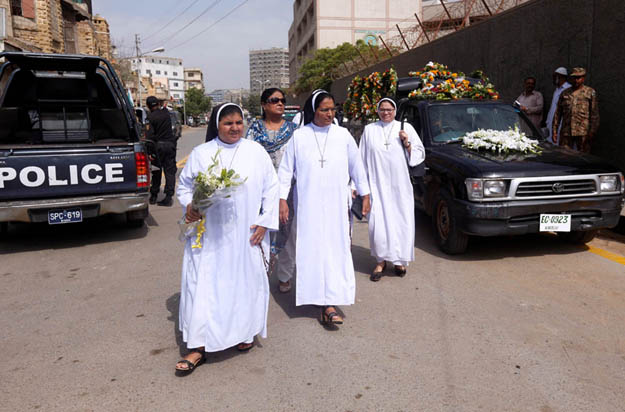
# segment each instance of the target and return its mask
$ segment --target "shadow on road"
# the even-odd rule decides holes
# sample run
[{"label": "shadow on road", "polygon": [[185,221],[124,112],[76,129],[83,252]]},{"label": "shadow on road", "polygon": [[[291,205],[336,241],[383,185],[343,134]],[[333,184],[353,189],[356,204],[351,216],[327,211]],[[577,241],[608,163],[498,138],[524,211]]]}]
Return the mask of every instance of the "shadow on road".
[{"label": "shadow on road", "polygon": [[511,257],[528,257],[573,254],[588,250],[587,246],[568,243],[559,238],[554,233],[542,233],[512,236],[481,237],[471,236],[466,253],[458,255],[449,255],[442,252],[435,243],[431,218],[423,213],[417,212],[415,218],[415,247],[430,255],[454,261],[470,261],[493,260]]},{"label": "shadow on road", "polygon": [[[125,216],[119,215],[107,215],[96,218],[88,219],[83,222],[74,224],[50,225],[46,223],[11,223],[7,233],[0,234],[0,255],[12,253],[50,249],[60,249],[78,247],[88,244],[97,244],[143,238],[147,235],[149,229],[145,224],[140,228],[130,228],[126,226]],[[154,219],[150,217],[152,222],[154,226]]]},{"label": "shadow on road", "polygon": [[[166,319],[173,322],[173,334],[179,350],[179,354],[182,359],[189,351],[187,347],[179,328],[179,315],[180,293],[175,293],[166,300],[166,307],[170,314],[170,316]],[[225,361],[236,356],[242,355],[246,352],[239,352],[236,348],[236,346],[222,351],[207,353],[207,363],[216,363]],[[255,345],[261,348],[263,347],[259,340],[255,338],[254,341]]]}]

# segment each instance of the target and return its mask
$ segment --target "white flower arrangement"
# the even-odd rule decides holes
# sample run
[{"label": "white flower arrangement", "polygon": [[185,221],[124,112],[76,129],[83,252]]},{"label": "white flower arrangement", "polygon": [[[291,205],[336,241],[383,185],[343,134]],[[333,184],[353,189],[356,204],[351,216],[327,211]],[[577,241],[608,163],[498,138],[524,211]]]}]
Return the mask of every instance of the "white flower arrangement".
[{"label": "white flower arrangement", "polygon": [[468,133],[462,137],[463,146],[475,150],[485,150],[494,152],[498,154],[507,154],[510,152],[516,152],[536,154],[541,154],[538,140],[534,140],[529,138],[523,133],[519,131],[518,127],[506,131],[495,130],[489,129],[485,130],[483,129]]}]

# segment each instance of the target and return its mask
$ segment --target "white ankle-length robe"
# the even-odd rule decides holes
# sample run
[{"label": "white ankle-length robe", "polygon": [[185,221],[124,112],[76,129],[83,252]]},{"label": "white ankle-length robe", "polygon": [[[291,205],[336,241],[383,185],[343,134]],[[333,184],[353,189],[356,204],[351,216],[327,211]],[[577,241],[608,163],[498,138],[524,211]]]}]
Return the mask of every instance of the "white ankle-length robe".
[{"label": "white ankle-length robe", "polygon": [[[266,338],[266,329],[269,294],[269,286],[260,246],[250,246],[251,225],[263,226],[271,230],[278,230],[279,187],[276,173],[268,154],[260,144],[246,139],[240,139],[236,144],[225,144],[218,138],[193,149],[180,176],[177,194],[184,211],[192,199],[194,178],[201,171],[205,173],[217,150],[221,149],[219,158],[222,167],[234,169],[246,182],[236,190],[231,197],[208,208],[206,214],[206,231],[202,237],[202,249],[193,249],[194,236],[185,243],[182,269],[179,326],[188,348],[204,347],[207,352],[219,351],[244,342],[251,342],[256,334]],[[262,243],[265,257],[269,258],[269,230]]]},{"label": "white ankle-length robe", "polygon": [[407,165],[416,166],[425,160],[425,151],[419,136],[410,124],[405,123],[404,129],[411,144],[410,154],[404,148],[399,135],[401,124],[398,120],[387,123],[380,121],[366,126],[360,142],[360,150],[369,181],[371,193],[371,210],[368,220],[371,255],[379,261],[389,261],[396,265],[405,265],[414,259],[415,222],[414,217],[414,195]]},{"label": "white ankle-length robe", "polygon": [[[348,215],[348,204],[351,195],[349,185],[350,176],[360,196],[369,194],[367,179],[356,143],[346,128],[335,125],[320,128],[311,123],[294,132],[293,138],[289,142],[279,168],[280,192],[281,199],[286,199],[291,188],[291,178],[296,177],[297,198],[295,207],[297,216],[296,263],[297,270],[296,305],[352,305],[355,299],[355,283]],[[324,161],[321,168],[322,156]]]}]

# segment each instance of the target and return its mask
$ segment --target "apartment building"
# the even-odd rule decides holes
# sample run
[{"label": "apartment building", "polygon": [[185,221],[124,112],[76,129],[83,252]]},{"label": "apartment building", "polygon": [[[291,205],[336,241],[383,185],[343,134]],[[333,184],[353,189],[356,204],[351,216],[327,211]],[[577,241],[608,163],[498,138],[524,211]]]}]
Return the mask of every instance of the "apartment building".
[{"label": "apartment building", "polygon": [[399,25],[401,29],[411,27],[415,24],[414,13],[421,14],[421,0],[378,0],[374,1],[365,0],[338,1],[334,0],[295,0],[293,4],[293,21],[289,31],[289,73],[290,85],[296,81],[299,68],[314,51],[321,48],[333,48],[345,42],[354,43],[360,39],[377,46],[380,36],[385,37],[399,34],[395,25]]},{"label": "apartment building", "polygon": [[101,56],[110,60],[112,54],[109,26],[106,20],[98,15],[92,16],[92,0],[0,0],[0,51],[25,51],[54,53],[85,54]]},{"label": "apartment building", "polygon": [[184,101],[185,83],[185,77],[183,63],[183,59],[153,55],[147,55],[139,58],[129,58],[131,65],[131,70],[136,73],[137,69],[142,77],[149,77],[154,84],[158,83],[165,85],[169,93],[169,100],[173,100],[174,103],[180,104]]},{"label": "apartment building", "polygon": [[265,89],[269,87],[275,87],[285,89],[289,87],[289,53],[288,49],[274,47],[269,49],[259,50],[250,50],[249,55],[250,87],[250,93],[254,95],[258,95]]},{"label": "apartment building", "polygon": [[184,70],[184,74],[185,90],[188,90],[193,88],[197,89],[204,90],[203,75],[203,71],[199,68],[190,68]]}]

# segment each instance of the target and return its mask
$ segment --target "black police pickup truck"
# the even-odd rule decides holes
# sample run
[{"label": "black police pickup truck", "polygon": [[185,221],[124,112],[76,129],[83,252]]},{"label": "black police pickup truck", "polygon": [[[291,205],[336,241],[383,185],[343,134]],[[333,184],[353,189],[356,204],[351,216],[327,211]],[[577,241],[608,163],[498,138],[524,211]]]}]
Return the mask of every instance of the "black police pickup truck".
[{"label": "black police pickup truck", "polygon": [[[416,207],[431,215],[436,239],[441,250],[449,254],[463,253],[466,249],[470,235],[489,236],[535,233],[542,231],[557,231],[558,235],[573,242],[586,243],[594,237],[599,229],[616,227],[624,201],[623,193],[624,187],[623,174],[614,166],[596,157],[548,143],[523,113],[512,105],[495,100],[412,100],[405,98],[399,100],[397,119],[409,121],[418,132],[426,149],[425,176],[413,178]],[[467,133],[481,129],[508,130],[516,127],[533,139],[539,139],[542,153],[538,154],[500,156],[477,151],[463,147],[461,137]]]},{"label": "black police pickup truck", "polygon": [[84,219],[111,213],[126,214],[128,225],[141,226],[148,214],[149,162],[144,146],[139,139],[139,128],[123,87],[110,63],[100,57],[23,53],[0,53],[1,64],[0,69],[0,230],[7,230],[8,222],[45,222],[52,224],[79,222]]}]

